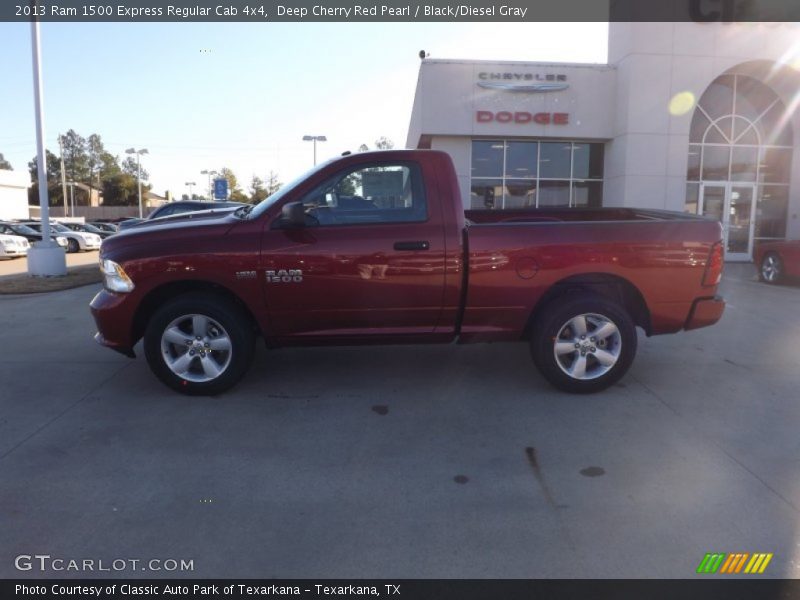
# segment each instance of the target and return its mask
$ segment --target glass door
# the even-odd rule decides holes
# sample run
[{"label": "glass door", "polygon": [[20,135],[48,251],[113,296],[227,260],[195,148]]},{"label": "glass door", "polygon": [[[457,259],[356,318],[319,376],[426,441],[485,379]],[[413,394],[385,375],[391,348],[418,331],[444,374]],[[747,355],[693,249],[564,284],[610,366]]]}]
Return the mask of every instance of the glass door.
[{"label": "glass door", "polygon": [[751,261],[753,240],[755,197],[755,186],[751,184],[725,183],[702,183],[701,188],[699,214],[714,218],[722,223],[726,260],[739,261]]},{"label": "glass door", "polygon": [[729,184],[726,203],[727,223],[725,227],[727,231],[726,242],[726,259],[741,260],[747,261],[751,260],[752,255],[755,197],[755,190],[753,185],[747,185]]}]

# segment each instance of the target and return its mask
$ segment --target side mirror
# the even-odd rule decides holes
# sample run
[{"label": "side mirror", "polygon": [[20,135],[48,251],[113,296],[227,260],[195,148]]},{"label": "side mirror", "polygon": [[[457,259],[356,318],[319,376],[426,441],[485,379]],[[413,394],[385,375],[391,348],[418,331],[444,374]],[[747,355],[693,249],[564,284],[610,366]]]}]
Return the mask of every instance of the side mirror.
[{"label": "side mirror", "polygon": [[302,202],[291,202],[286,204],[282,208],[282,221],[286,227],[304,227],[306,224],[306,219],[305,208]]}]

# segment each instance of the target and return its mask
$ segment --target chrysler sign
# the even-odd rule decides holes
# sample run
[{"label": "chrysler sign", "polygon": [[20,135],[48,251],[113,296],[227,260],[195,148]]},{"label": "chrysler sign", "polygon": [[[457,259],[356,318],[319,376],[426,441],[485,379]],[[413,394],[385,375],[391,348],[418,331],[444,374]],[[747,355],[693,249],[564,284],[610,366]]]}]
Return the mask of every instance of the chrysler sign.
[{"label": "chrysler sign", "polygon": [[566,89],[570,86],[566,82],[566,75],[560,74],[547,74],[504,72],[479,72],[478,77],[478,86],[483,88],[517,92],[537,93],[559,91]]},{"label": "chrysler sign", "polygon": [[545,112],[532,113],[525,111],[501,111],[497,112],[482,110],[476,111],[476,119],[478,123],[488,123],[492,122],[503,123],[512,123],[520,124],[533,123],[541,125],[546,125],[550,124],[559,125],[565,125],[569,124],[569,113],[557,112],[553,113]]}]

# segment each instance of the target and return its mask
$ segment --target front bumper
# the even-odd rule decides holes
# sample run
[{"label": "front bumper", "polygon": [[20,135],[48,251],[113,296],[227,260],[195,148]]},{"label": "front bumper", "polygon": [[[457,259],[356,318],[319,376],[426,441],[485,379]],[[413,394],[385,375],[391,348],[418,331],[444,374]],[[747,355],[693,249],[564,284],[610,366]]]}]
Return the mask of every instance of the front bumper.
[{"label": "front bumper", "polygon": [[699,298],[694,301],[684,326],[685,331],[704,327],[712,325],[718,322],[722,316],[725,306],[725,302],[721,296],[716,296],[712,298]]},{"label": "front bumper", "polygon": [[0,258],[10,258],[23,256],[27,256],[28,249],[23,247],[9,247],[5,248],[0,248]]},{"label": "front bumper", "polygon": [[103,289],[93,298],[90,304],[90,309],[98,330],[94,338],[100,344],[123,354],[134,359],[135,355],[133,348],[135,341],[131,339],[134,312],[131,307],[130,298],[125,294],[117,294]]}]

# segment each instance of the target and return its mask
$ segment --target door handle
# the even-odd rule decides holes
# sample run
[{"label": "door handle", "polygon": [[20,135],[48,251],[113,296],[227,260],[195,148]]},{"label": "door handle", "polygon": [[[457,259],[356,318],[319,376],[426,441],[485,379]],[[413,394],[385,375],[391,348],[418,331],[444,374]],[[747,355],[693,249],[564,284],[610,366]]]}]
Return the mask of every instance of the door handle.
[{"label": "door handle", "polygon": [[394,243],[394,250],[402,251],[429,250],[431,244],[427,241],[399,241]]}]

